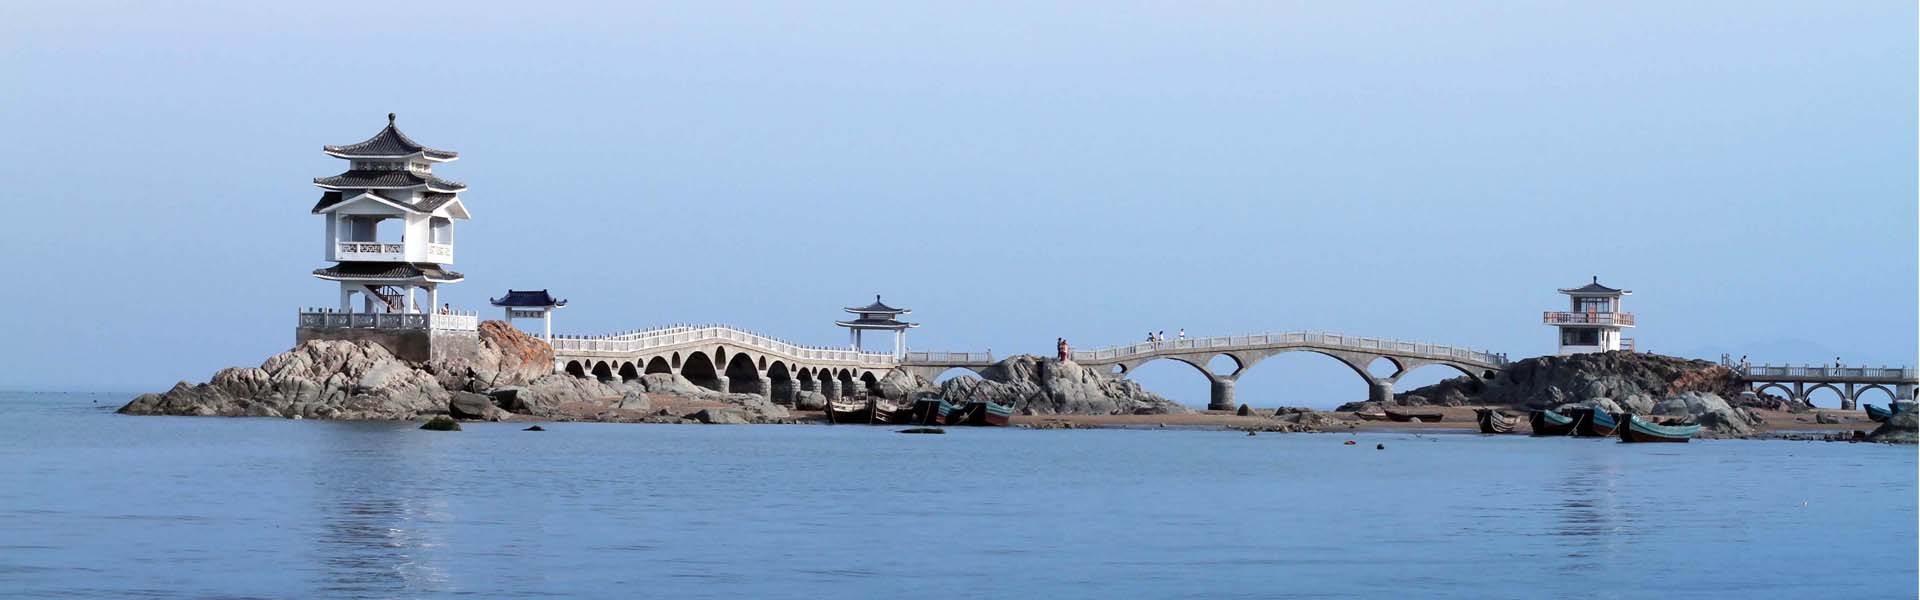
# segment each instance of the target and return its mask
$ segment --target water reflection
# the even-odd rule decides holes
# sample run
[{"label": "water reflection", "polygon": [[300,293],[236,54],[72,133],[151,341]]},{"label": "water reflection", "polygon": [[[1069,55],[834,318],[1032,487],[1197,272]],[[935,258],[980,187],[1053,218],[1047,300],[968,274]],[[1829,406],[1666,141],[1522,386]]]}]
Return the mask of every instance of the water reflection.
[{"label": "water reflection", "polygon": [[1564,537],[1555,543],[1566,550],[1562,556],[1568,561],[1563,567],[1576,572],[1582,567],[1614,561],[1633,534],[1635,518],[1621,500],[1621,489],[1625,484],[1626,471],[1617,454],[1609,452],[1572,452],[1561,466],[1563,470],[1548,489],[1557,499],[1551,510],[1553,525],[1549,530],[1553,536]]},{"label": "water reflection", "polygon": [[448,578],[444,567],[436,559],[436,551],[446,546],[431,523],[445,519],[447,508],[436,459],[445,454],[428,449],[435,439],[393,431],[396,424],[376,423],[325,423],[320,458],[310,463],[318,531],[312,538],[319,572],[316,587],[329,594],[382,597],[442,589]]}]

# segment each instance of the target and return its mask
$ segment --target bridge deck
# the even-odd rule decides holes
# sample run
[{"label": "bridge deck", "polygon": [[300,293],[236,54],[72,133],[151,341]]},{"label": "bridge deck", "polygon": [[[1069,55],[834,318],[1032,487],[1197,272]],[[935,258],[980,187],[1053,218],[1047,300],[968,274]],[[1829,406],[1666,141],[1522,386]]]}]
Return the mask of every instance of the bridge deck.
[{"label": "bridge deck", "polygon": [[1491,367],[1502,367],[1508,362],[1504,355],[1462,347],[1321,332],[1305,331],[1232,336],[1220,336],[1139,343],[1072,353],[1074,361],[1086,364],[1100,364],[1113,363],[1146,356],[1204,351],[1227,351],[1297,347],[1348,350],[1465,362]]}]

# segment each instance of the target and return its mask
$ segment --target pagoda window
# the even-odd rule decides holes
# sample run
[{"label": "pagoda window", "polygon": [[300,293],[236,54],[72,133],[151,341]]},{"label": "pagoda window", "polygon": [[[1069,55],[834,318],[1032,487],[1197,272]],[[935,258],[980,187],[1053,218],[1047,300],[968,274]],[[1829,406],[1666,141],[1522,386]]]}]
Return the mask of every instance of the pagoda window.
[{"label": "pagoda window", "polygon": [[451,220],[444,217],[432,217],[430,220],[430,243],[437,244],[453,244],[453,229]]},{"label": "pagoda window", "polygon": [[1561,343],[1567,346],[1600,346],[1599,335],[1599,330],[1595,328],[1563,328],[1561,334],[1562,338]]},{"label": "pagoda window", "polygon": [[1574,312],[1612,312],[1611,307],[1611,299],[1605,298],[1577,297],[1575,300]]},{"label": "pagoda window", "polygon": [[343,217],[341,223],[341,241],[356,242],[404,242],[404,233],[400,227],[387,228],[387,235],[383,236],[379,222],[388,218],[386,217],[363,215],[349,215]]}]

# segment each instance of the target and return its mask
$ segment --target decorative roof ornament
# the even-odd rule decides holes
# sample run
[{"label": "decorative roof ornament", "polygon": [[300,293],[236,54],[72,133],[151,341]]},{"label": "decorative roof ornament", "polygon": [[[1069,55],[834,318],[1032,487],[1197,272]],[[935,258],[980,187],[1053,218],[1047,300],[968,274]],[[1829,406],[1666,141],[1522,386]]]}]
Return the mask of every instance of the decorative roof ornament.
[{"label": "decorative roof ornament", "polygon": [[359,143],[344,145],[327,145],[322,148],[327,154],[340,158],[384,158],[395,159],[415,155],[419,155],[430,161],[437,162],[447,162],[458,158],[457,152],[427,147],[414,141],[398,130],[396,125],[397,115],[390,112],[388,125],[372,137]]},{"label": "decorative roof ornament", "polygon": [[1612,296],[1629,295],[1633,292],[1628,290],[1613,288],[1598,283],[1597,275],[1594,275],[1589,284],[1576,288],[1562,288],[1557,291],[1565,294],[1589,296]]}]

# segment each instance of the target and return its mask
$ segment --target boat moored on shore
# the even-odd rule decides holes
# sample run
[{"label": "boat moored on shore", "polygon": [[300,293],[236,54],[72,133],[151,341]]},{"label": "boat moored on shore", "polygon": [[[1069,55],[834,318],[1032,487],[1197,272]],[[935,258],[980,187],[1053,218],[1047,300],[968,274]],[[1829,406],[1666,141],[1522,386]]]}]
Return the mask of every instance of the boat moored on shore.
[{"label": "boat moored on shore", "polygon": [[1486,408],[1476,409],[1476,420],[1482,434],[1506,434],[1513,433],[1520,420],[1518,416],[1508,415],[1494,409]]},{"label": "boat moored on shore", "polygon": [[1552,410],[1535,410],[1530,413],[1530,422],[1533,436],[1563,436],[1572,434],[1577,424],[1574,418],[1568,416]]},{"label": "boat moored on shore", "polygon": [[1619,423],[1613,414],[1598,408],[1588,408],[1576,411],[1575,419],[1576,425],[1574,436],[1579,437],[1612,437],[1618,428]]},{"label": "boat moored on shore", "polygon": [[1387,418],[1396,422],[1415,422],[1432,423],[1441,422],[1445,416],[1441,413],[1437,412],[1428,412],[1416,413],[1387,410],[1383,412]]},{"label": "boat moored on shore", "polygon": [[1684,443],[1699,433],[1701,426],[1697,424],[1684,424],[1662,425],[1642,419],[1636,415],[1624,414],[1618,418],[1624,422],[1618,428],[1620,440],[1624,443],[1662,442]]}]

